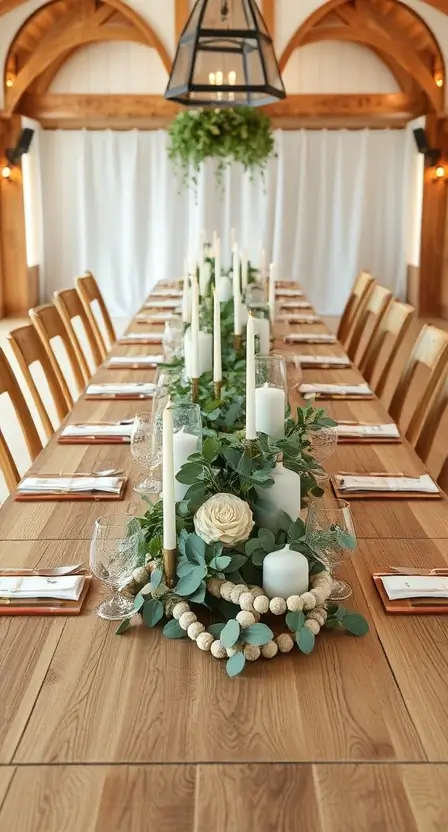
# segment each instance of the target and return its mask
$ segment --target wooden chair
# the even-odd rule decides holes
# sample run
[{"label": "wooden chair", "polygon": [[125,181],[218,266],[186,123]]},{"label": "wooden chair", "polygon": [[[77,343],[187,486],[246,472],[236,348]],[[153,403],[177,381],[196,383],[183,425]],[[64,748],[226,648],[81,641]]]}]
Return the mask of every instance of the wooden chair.
[{"label": "wooden chair", "polygon": [[[351,360],[355,362],[364,338],[368,333],[370,340],[375,338],[376,333],[387,310],[393,300],[393,296],[391,292],[383,286],[375,285],[369,292],[362,304],[362,308],[355,322],[354,326],[345,346],[347,353]],[[362,350],[361,359],[367,347],[367,344]]]},{"label": "wooden chair", "polygon": [[342,315],[340,321],[337,334],[337,338],[343,346],[345,346],[351,333],[360,309],[368,294],[373,288],[375,280],[371,274],[363,270],[356,279]]},{"label": "wooden chair", "polygon": [[59,384],[63,392],[67,404],[70,409],[73,405],[73,398],[57,358],[52,341],[58,337],[63,344],[76,386],[76,390],[78,394],[82,391],[85,385],[85,381],[67,330],[57,309],[53,304],[47,304],[29,310],[30,319],[38,334],[46,351]]},{"label": "wooden chair", "polygon": [[53,435],[54,429],[33,377],[30,370],[31,365],[38,363],[43,371],[56,411],[60,423],[70,411],[49,357],[35,327],[31,323],[9,333],[8,338],[11,348],[30,391],[45,432],[48,439]]},{"label": "wooden chair", "polygon": [[[97,282],[91,272],[86,272],[85,275],[76,279],[75,285],[96,338],[103,357],[103,359],[116,340],[116,336],[112,321]],[[95,305],[98,312],[101,316],[104,326],[103,332],[100,328],[98,315],[95,312]],[[107,344],[104,335],[104,329],[107,336]]]},{"label": "wooden chair", "polygon": [[76,333],[73,322],[77,317],[81,321],[90,349],[95,370],[102,363],[103,358],[84,307],[78,294],[76,289],[68,289],[53,293],[53,297],[55,305],[59,312],[67,330],[85,381],[86,383],[90,380],[92,373],[89,367],[87,357],[82,347],[79,339]]},{"label": "wooden chair", "polygon": [[396,423],[400,424],[408,392],[411,386],[419,365],[425,365],[430,372],[427,382],[420,387],[418,403],[413,413],[405,434],[408,441],[415,445],[423,425],[425,414],[432,398],[446,370],[448,363],[448,331],[441,330],[431,325],[424,325],[413,348],[412,352],[400,378],[389,407],[389,413]]},{"label": "wooden chair", "polygon": [[[433,447],[436,434],[448,405],[448,377],[446,374],[442,382],[439,386],[423,421],[418,440],[415,446],[415,450],[426,465]],[[448,455],[447,453],[446,473],[446,483],[448,486]]]},{"label": "wooden chair", "polygon": [[[31,459],[35,459],[42,449],[42,444],[28,407],[7,359],[2,349],[0,347],[0,394],[7,394],[13,407],[22,431]],[[13,489],[20,479],[18,471],[4,437],[0,434],[0,465],[8,488]]]},{"label": "wooden chair", "polygon": [[412,306],[395,300],[389,307],[384,315],[359,364],[359,369],[367,382],[372,386],[372,381],[378,366],[378,360],[389,335],[392,339],[392,344],[378,379],[373,387],[378,397],[382,396],[394,361],[396,357],[415,314],[415,310]]}]

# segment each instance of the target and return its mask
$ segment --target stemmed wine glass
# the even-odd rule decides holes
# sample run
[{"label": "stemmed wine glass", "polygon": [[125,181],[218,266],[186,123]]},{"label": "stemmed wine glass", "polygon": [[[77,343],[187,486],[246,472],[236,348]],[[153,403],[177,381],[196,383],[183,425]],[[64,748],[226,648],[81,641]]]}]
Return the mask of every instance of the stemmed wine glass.
[{"label": "stemmed wine glass", "polygon": [[[345,500],[323,498],[313,501],[309,508],[306,526],[305,538],[308,545],[315,555],[317,559],[323,563],[330,573],[339,565],[349,560],[357,547],[357,542],[354,523],[349,504]],[[347,582],[333,578],[333,582],[330,600],[339,601],[346,599],[352,594],[352,589]]]},{"label": "stemmed wine glass", "polygon": [[149,475],[134,485],[134,490],[141,495],[160,492],[162,487],[161,481],[153,478],[152,473],[162,462],[163,412],[168,400],[168,391],[166,387],[157,387],[153,396],[152,411],[139,412],[135,415],[133,427],[131,433],[131,452],[134,460],[147,470],[149,469]]},{"label": "stemmed wine glass", "polygon": [[321,472],[314,472],[315,478],[319,485],[325,486],[330,476],[323,466],[323,463],[331,457],[335,452],[337,446],[338,438],[337,426],[323,426],[318,429],[308,432],[308,438],[311,444],[307,452],[318,462],[321,467]]},{"label": "stemmed wine glass", "polygon": [[119,590],[130,576],[135,568],[142,565],[145,557],[141,553],[141,546],[142,532],[138,520],[130,515],[120,514],[103,516],[96,520],[90,546],[90,566],[93,574],[101,581],[108,585],[113,591],[112,597],[102,602],[97,609],[97,613],[100,617],[110,620],[118,620],[126,617],[134,611],[133,601],[121,595]]},{"label": "stemmed wine glass", "polygon": [[173,358],[182,356],[183,352],[183,341],[184,327],[182,319],[173,317],[165,323],[164,333],[162,339],[163,350],[165,358],[169,361]]}]

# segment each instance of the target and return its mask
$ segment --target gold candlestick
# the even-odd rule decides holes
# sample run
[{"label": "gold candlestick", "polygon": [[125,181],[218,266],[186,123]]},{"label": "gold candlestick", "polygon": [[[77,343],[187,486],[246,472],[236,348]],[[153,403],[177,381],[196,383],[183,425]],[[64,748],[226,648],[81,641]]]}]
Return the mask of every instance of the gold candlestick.
[{"label": "gold candlestick", "polygon": [[220,401],[221,399],[222,385],[222,381],[218,381],[214,382],[214,395],[216,400]]},{"label": "gold candlestick", "polygon": [[172,589],[176,581],[177,552],[177,549],[167,549],[163,548],[163,566],[166,585]]},{"label": "gold candlestick", "polygon": [[236,351],[239,351],[241,349],[242,343],[242,335],[239,335],[235,334],[234,337],[234,347]]},{"label": "gold candlestick", "polygon": [[197,403],[198,402],[199,394],[199,379],[197,378],[192,378],[191,381],[192,399],[193,403]]}]

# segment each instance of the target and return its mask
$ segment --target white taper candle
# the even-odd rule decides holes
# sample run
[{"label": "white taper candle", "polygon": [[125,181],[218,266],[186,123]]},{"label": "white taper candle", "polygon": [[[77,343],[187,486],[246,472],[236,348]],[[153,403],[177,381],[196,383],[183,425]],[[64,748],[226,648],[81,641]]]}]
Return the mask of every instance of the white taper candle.
[{"label": "white taper candle", "polygon": [[275,320],[276,305],[276,264],[272,263],[270,267],[269,294],[269,311],[271,324],[274,324]]},{"label": "white taper candle", "polygon": [[243,250],[242,259],[241,273],[242,285],[243,296],[248,286],[248,256],[247,249]]},{"label": "white taper candle", "polygon": [[191,377],[195,379],[199,378],[199,298],[198,285],[196,276],[192,276],[191,291],[192,296],[191,305]]},{"label": "white taper candle", "polygon": [[252,315],[249,315],[246,333],[246,440],[252,440],[257,439],[255,409],[255,343],[254,320]]},{"label": "white taper candle", "polygon": [[214,299],[214,320],[213,343],[213,379],[215,383],[222,381],[222,367],[221,344],[221,319],[220,302],[218,294],[215,288]]},{"label": "white taper candle", "polygon": [[175,489],[174,464],[173,451],[173,417],[171,408],[168,405],[163,412],[163,549],[170,550],[176,549],[177,545],[176,526]]},{"label": "white taper candle", "polygon": [[186,258],[184,265],[184,278],[183,285],[182,308],[182,320],[184,324],[189,323],[190,319],[190,299],[189,276],[189,262]]}]

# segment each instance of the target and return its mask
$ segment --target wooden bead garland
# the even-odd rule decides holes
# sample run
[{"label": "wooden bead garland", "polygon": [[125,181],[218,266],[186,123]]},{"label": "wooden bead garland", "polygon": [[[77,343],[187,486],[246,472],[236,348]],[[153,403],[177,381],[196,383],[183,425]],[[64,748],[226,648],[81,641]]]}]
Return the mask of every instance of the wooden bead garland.
[{"label": "wooden bead garland", "polygon": [[[304,626],[317,636],[327,619],[328,614],[325,605],[331,593],[332,583],[331,575],[327,572],[323,572],[311,577],[312,588],[300,596],[294,595],[285,600],[281,598],[268,599],[260,587],[238,584],[213,578],[207,582],[207,590],[214,597],[232,601],[242,609],[235,617],[242,630],[253,625],[261,616],[269,611],[276,615],[284,615],[287,611],[294,612],[304,611],[306,620]],[[173,616],[191,639],[195,641],[201,651],[210,653],[219,660],[233,656],[241,649],[247,661],[255,661],[262,656],[267,659],[273,658],[279,653],[287,653],[293,649],[295,642],[290,632],[282,633],[262,647],[246,644],[226,649],[219,639],[208,633],[192,611],[187,601],[182,600],[166,613]]]}]

